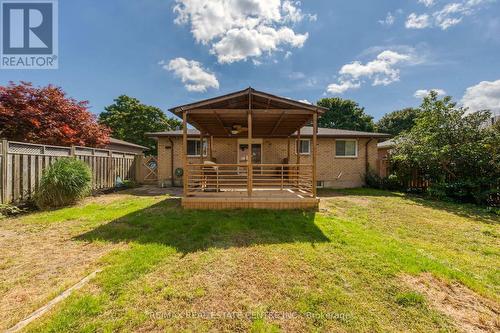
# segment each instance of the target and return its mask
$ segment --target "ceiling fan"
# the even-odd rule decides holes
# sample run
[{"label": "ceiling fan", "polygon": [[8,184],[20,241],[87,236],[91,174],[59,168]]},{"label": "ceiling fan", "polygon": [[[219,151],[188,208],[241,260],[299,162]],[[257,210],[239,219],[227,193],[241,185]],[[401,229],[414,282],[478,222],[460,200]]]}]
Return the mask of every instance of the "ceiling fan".
[{"label": "ceiling fan", "polygon": [[241,133],[246,132],[248,131],[248,127],[247,127],[240,125],[234,124],[230,129],[231,134],[236,135],[240,134]]}]

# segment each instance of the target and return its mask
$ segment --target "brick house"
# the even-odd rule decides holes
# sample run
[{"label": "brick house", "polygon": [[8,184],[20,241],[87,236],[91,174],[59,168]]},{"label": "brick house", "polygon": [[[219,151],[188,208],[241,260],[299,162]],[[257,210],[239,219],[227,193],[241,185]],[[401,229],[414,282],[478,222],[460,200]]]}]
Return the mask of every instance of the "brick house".
[{"label": "brick house", "polygon": [[[320,187],[344,188],[360,187],[364,185],[364,176],[367,167],[377,169],[378,158],[377,153],[377,147],[378,139],[388,137],[384,134],[333,129],[318,128],[318,137],[317,181]],[[182,177],[175,174],[175,170],[182,167],[182,130],[153,133],[148,134],[158,140],[158,176],[159,184],[165,186],[173,185],[182,187]],[[229,164],[241,162],[246,162],[246,156],[241,147],[246,148],[247,139],[229,138],[213,138],[212,160],[218,163]],[[254,140],[252,145],[257,151],[255,163],[280,164],[287,158],[288,138],[260,138]],[[195,129],[188,129],[188,158],[191,163],[197,163],[200,159],[200,132]],[[301,151],[300,160],[305,163],[312,163],[311,149],[312,127],[304,127],[302,130],[300,147]],[[292,151],[291,156],[291,162],[296,161],[297,132],[291,138]],[[205,157],[208,158],[207,148],[209,139],[205,139]],[[340,151],[337,153],[337,145]]]},{"label": "brick house", "polygon": [[[194,208],[247,208],[276,208],[271,205],[262,203],[272,198],[281,201],[274,206],[280,208],[306,207],[310,202],[317,206],[316,187],[348,188],[364,186],[364,176],[368,168],[377,169],[377,144],[379,139],[388,138],[386,134],[322,128],[317,128],[317,119],[326,109],[276,96],[249,88],[235,93],[174,108],[169,111],[183,117],[184,130],[152,133],[146,134],[158,141],[158,181],[160,186],[184,185],[183,206]],[[196,128],[187,128],[188,123]],[[291,204],[282,204],[289,199]],[[245,196],[240,200],[235,200],[239,196]],[[303,126],[310,123],[314,126]]]}]

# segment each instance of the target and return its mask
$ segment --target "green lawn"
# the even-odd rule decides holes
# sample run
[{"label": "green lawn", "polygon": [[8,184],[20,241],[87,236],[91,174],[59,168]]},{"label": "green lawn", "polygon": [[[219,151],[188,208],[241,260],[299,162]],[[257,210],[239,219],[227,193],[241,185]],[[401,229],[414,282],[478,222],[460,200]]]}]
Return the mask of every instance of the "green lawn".
[{"label": "green lawn", "polygon": [[301,331],[402,332],[453,331],[463,329],[463,325],[434,305],[433,299],[410,283],[411,279],[431,276],[444,284],[458,282],[475,297],[498,309],[500,286],[500,237],[499,218],[474,207],[436,202],[375,190],[358,189],[336,192],[322,191],[321,211],[183,211],[177,200],[166,196],[117,195],[115,199],[100,203],[96,198],[81,206],[25,216],[12,221],[28,232],[43,234],[48,230],[65,229],[71,236],[67,241],[83,247],[94,246],[109,250],[93,264],[89,264],[87,271],[99,267],[104,270],[93,281],[29,327],[30,331],[173,331],[247,331],[262,332]]}]

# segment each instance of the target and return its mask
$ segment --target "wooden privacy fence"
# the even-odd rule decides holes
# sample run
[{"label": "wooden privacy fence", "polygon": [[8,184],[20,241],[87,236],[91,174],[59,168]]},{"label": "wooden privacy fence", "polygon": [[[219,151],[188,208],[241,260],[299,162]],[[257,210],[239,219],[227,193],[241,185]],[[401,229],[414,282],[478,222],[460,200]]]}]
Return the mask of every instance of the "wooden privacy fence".
[{"label": "wooden privacy fence", "polygon": [[74,157],[85,162],[92,169],[92,190],[114,188],[118,176],[123,180],[136,180],[137,169],[143,156],[136,155],[126,152],[77,146],[67,147],[32,144],[2,140],[0,146],[0,172],[0,203],[15,203],[31,199],[38,187],[44,169],[60,158]]}]

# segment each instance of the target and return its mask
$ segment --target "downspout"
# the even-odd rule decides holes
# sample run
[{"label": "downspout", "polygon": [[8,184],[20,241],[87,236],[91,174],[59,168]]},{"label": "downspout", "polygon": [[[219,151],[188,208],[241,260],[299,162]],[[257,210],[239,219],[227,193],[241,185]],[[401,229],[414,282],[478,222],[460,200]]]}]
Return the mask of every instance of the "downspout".
[{"label": "downspout", "polygon": [[365,147],[365,178],[368,173],[369,168],[368,153],[368,147],[369,143],[374,139],[372,138],[371,138],[366,142]]},{"label": "downspout", "polygon": [[171,186],[174,187],[174,143],[170,136],[168,139],[171,145],[171,158],[170,156],[171,164]]}]

